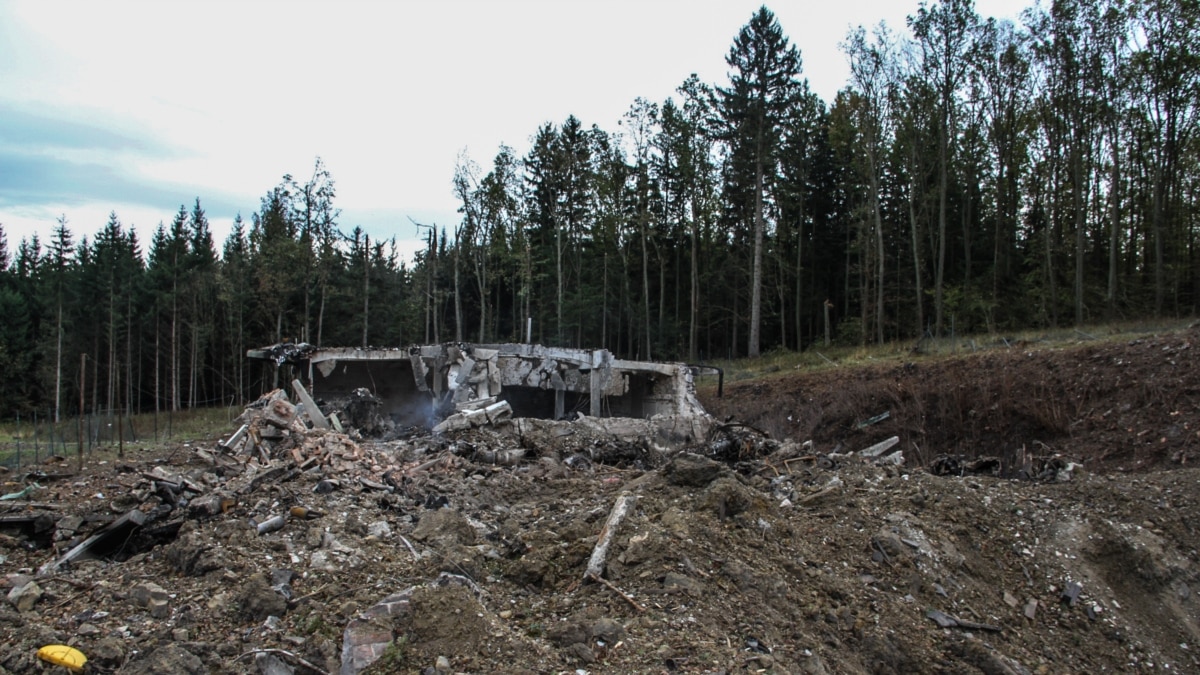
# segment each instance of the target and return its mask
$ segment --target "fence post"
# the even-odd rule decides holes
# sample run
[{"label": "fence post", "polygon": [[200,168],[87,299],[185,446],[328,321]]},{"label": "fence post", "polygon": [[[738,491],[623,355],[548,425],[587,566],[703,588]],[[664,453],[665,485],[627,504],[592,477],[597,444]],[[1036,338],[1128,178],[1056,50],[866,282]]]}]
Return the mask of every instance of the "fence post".
[{"label": "fence post", "polygon": [[17,418],[17,429],[16,452],[16,469],[19,473],[21,466],[21,423],[20,414],[18,411]]},{"label": "fence post", "polygon": [[39,440],[38,417],[35,409],[33,422],[34,428],[33,432],[35,456],[35,464],[40,463],[39,452]]}]

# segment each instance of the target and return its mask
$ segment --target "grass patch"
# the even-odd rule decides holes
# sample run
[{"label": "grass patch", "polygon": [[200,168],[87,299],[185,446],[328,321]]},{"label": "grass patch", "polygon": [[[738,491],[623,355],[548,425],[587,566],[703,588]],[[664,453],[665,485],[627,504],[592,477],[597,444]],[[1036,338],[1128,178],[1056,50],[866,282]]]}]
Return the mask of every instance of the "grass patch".
[{"label": "grass patch", "polygon": [[[834,343],[828,346],[817,343],[800,352],[784,349],[774,349],[758,357],[711,361],[707,364],[723,369],[725,382],[729,383],[781,376],[798,371],[808,372],[836,368],[852,368],[866,364],[902,363],[926,359],[946,358],[988,350],[1005,349],[1039,350],[1070,347],[1088,343],[1102,344],[1185,330],[1194,323],[1194,319],[1164,319],[1159,321],[1119,322],[1066,328],[1051,328],[990,334],[980,334],[898,341],[881,344],[847,345]],[[697,388],[706,393],[715,392],[718,380],[715,375],[696,377]]]},{"label": "grass patch", "polygon": [[[116,416],[96,415],[85,417],[82,426],[84,451],[89,460],[116,457],[123,441],[126,452],[140,452],[183,443],[210,444],[232,433],[233,420],[245,409],[241,406],[190,409],[185,411],[135,414],[119,420]],[[0,424],[0,466],[29,465],[54,454],[74,459],[78,455],[81,424],[78,417],[72,417],[55,424],[42,417],[35,426],[32,419],[12,420]]]}]

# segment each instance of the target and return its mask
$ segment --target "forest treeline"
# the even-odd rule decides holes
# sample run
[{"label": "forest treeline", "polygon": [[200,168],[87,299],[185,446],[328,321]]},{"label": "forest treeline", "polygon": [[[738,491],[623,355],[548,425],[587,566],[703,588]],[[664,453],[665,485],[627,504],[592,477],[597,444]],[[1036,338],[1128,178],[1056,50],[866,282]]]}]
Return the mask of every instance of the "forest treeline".
[{"label": "forest treeline", "polygon": [[857,343],[1194,313],[1200,303],[1197,201],[1200,197],[1200,0],[1062,0],[1026,10],[1018,23],[981,17],[968,0],[922,3],[903,26],[853,29],[841,44],[852,78],[831,102],[809,90],[800,50],[765,6],[737,31],[727,56],[728,82],[706,83],[692,75],[664,102],[636,99],[615,130],[589,126],[573,116],[537,127],[524,157],[504,144],[485,165],[462,154],[450,183],[461,208],[458,223],[424,226],[425,246],[412,260],[401,260],[394,239],[379,240],[341,222],[333,175],[318,157],[308,179],[286,176],[265,194],[247,223],[239,216],[219,250],[199,198],[143,243],[113,214],[95,235],[76,238],[64,217],[48,240],[24,239],[11,251],[0,230],[0,407],[5,417],[28,410],[172,409],[243,400],[262,390],[265,370],[245,363],[245,349],[288,339],[328,346],[400,346],[420,342],[525,340],[565,346],[604,347],[630,358],[696,360],[750,355],[832,341]]}]

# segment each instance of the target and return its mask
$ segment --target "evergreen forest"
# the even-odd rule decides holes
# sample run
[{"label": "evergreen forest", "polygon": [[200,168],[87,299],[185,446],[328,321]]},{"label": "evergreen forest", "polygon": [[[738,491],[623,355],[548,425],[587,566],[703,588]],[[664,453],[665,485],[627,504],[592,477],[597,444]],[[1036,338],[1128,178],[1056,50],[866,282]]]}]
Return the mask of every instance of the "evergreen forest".
[{"label": "evergreen forest", "polygon": [[142,242],[115,212],[95,229],[60,218],[48,237],[9,242],[0,230],[0,416],[111,410],[158,411],[243,402],[271,385],[269,369],[246,362],[245,350],[286,340],[323,345],[392,347],[451,341],[506,342],[532,341],[557,346],[605,348],[624,358],[698,362],[834,343],[860,344],[1198,313],[1200,303],[1200,0],[1056,0],[1028,8],[1017,23],[980,16],[970,0],[921,3],[903,26],[852,29],[841,42],[852,76],[832,101],[821,100],[807,85],[802,52],[766,6],[731,31],[727,81],[711,83],[688,77],[666,101],[635,99],[615,129],[603,129],[572,116],[531,129],[527,155],[502,144],[491,159],[461,155],[446,183],[460,206],[457,222],[422,224],[423,249],[411,258],[399,255],[396,240],[374,237],[341,218],[333,170],[319,158],[299,176],[284,175],[218,243],[198,197]]}]

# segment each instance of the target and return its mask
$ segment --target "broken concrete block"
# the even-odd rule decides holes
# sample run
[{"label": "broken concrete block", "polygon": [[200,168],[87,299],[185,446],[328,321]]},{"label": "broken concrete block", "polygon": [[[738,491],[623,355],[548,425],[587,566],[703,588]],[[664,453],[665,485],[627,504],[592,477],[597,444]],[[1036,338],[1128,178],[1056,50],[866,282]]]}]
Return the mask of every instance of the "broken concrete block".
[{"label": "broken concrete block", "polygon": [[236,504],[236,499],[230,495],[225,495],[217,493],[211,493],[192,500],[188,503],[188,514],[195,518],[202,518],[215,516],[223,513]]},{"label": "broken concrete block", "polygon": [[83,518],[76,516],[68,516],[59,520],[56,524],[56,528],[53,537],[53,541],[64,541],[72,538],[83,524]]},{"label": "broken concrete block", "polygon": [[18,586],[14,586],[8,593],[7,599],[18,611],[23,612],[31,610],[42,597],[44,593],[40,586],[34,581],[28,581]]},{"label": "broken concrete block", "polygon": [[409,613],[411,599],[416,588],[412,587],[403,591],[387,596],[348,623],[343,634],[340,675],[354,675],[363,670],[380,658],[393,639],[392,622]]},{"label": "broken concrete block", "polygon": [[291,425],[296,415],[296,410],[295,406],[286,400],[281,399],[277,399],[272,401],[267,405],[262,418],[264,422],[279,429],[288,429]]},{"label": "broken concrete block", "polygon": [[662,471],[669,482],[675,485],[695,487],[705,487],[729,470],[726,465],[702,456],[691,453],[684,453],[673,458]]},{"label": "broken concrete block", "polygon": [[373,536],[382,539],[389,538],[392,534],[392,529],[390,525],[387,521],[377,521],[369,524],[368,527],[368,532],[369,536]]},{"label": "broken concrete block", "polygon": [[132,589],[130,597],[138,606],[151,609],[153,615],[156,608],[161,608],[166,606],[169,598],[167,591],[157,584],[152,582],[146,582],[137,585]]},{"label": "broken concrete block", "polygon": [[875,464],[881,466],[900,466],[904,464],[904,460],[903,451],[897,451],[877,459],[876,459]]},{"label": "broken concrete block", "polygon": [[259,670],[262,675],[293,675],[296,670],[278,657],[272,654],[260,652],[255,655],[255,665]]},{"label": "broken concrete block", "polygon": [[508,401],[500,401],[487,406],[484,410],[489,422],[493,425],[512,418],[513,411]]},{"label": "broken concrete block", "polygon": [[899,444],[900,440],[898,436],[893,436],[881,442],[868,447],[859,452],[860,456],[870,458],[877,457],[886,451]]},{"label": "broken concrete block", "polygon": [[169,618],[171,614],[168,600],[151,599],[146,606],[150,614],[153,618],[162,619]]},{"label": "broken concrete block", "polygon": [[235,451],[236,446],[240,443],[249,431],[249,424],[244,424],[227,440],[219,443],[219,447],[231,452]]},{"label": "broken concrete block", "polygon": [[462,413],[470,427],[480,427],[486,425],[489,421],[488,416],[485,410],[473,410]]},{"label": "broken concrete block", "polygon": [[324,551],[318,550],[311,553],[309,564],[311,569],[326,571],[337,571],[338,567],[331,562],[329,554]]},{"label": "broken concrete block", "polygon": [[1038,604],[1038,600],[1034,599],[1030,599],[1025,605],[1023,611],[1027,619],[1034,620],[1037,613]]},{"label": "broken concrete block", "polygon": [[457,413],[448,417],[434,427],[432,431],[436,434],[466,430],[471,428],[471,424],[464,413]]},{"label": "broken concrete block", "polygon": [[456,409],[460,412],[468,410],[484,409],[498,402],[495,397],[490,396],[483,398],[478,398],[462,402],[456,405]]},{"label": "broken concrete block", "polygon": [[326,430],[330,429],[329,424],[317,405],[298,378],[292,381],[293,389],[304,406],[304,410],[311,421],[314,428]]}]

